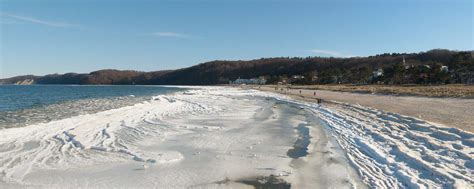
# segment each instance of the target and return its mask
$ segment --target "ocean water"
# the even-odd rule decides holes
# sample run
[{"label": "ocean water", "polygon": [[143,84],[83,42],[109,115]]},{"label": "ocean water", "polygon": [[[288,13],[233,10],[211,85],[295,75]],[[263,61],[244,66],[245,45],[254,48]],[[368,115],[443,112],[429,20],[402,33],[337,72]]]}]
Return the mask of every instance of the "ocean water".
[{"label": "ocean water", "polygon": [[122,107],[135,104],[149,99],[153,96],[187,90],[183,88],[179,88],[158,86],[85,86],[63,85],[28,85],[24,86],[18,85],[0,85],[0,128],[6,128],[23,126],[31,124],[47,122],[83,114],[93,113]]}]

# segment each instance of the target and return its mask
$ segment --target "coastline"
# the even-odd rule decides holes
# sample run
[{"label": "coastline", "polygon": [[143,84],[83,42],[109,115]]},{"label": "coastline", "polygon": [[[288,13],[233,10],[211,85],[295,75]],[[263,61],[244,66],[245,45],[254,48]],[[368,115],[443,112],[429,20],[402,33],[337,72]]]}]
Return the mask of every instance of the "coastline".
[{"label": "coastline", "polygon": [[441,126],[419,119],[355,104],[333,102],[326,99],[321,105],[308,98],[234,87],[196,87],[186,91],[155,96],[151,99],[135,105],[28,126],[0,130],[0,159],[1,187],[9,188],[65,186],[84,186],[94,188],[127,187],[220,188],[245,188],[265,186],[273,187],[318,188],[428,188],[433,187],[466,188],[474,183],[473,175],[474,165],[474,134],[460,129]]},{"label": "coastline", "polygon": [[[474,132],[474,116],[469,112],[474,112],[474,99],[456,98],[448,98],[413,96],[401,96],[374,94],[367,94],[348,92],[340,92],[324,90],[304,89],[287,89],[281,90],[281,88],[275,89],[276,86],[241,86],[242,88],[253,89],[287,95],[292,98],[309,102],[315,102],[318,98],[328,102],[335,102],[346,103],[368,107],[421,119],[436,124],[440,124],[446,127],[454,127],[465,131]],[[317,95],[313,95],[315,91]]]},{"label": "coastline", "polygon": [[[50,122],[0,130],[0,173],[1,178],[0,187],[9,188],[49,187],[59,186],[96,188],[127,187],[158,188],[162,187],[183,188],[250,188],[263,178],[269,180],[264,186],[293,186],[297,188],[326,188],[332,186],[339,188],[364,188],[366,185],[346,157],[333,136],[326,132],[320,122],[309,109],[302,109],[300,105],[278,100],[269,93],[250,90],[242,90],[223,87],[199,87],[188,91],[160,95],[138,104],[105,111],[67,118]],[[301,145],[296,141],[300,135],[297,128],[305,127],[309,143]],[[287,154],[297,147],[303,147],[305,152],[298,153],[293,158]],[[273,183],[273,177],[282,183]]]}]

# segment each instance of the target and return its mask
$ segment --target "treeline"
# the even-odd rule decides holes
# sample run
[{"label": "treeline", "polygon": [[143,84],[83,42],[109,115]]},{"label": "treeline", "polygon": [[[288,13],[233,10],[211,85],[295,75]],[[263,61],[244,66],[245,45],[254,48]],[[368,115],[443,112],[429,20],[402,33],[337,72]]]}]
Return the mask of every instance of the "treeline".
[{"label": "treeline", "polygon": [[[340,58],[311,57],[301,58],[293,57],[265,58],[247,61],[213,61],[186,68],[175,70],[148,72],[109,70],[102,70],[84,74],[69,73],[48,75],[40,77],[36,76],[23,76],[0,80],[4,84],[12,84],[26,78],[33,79],[35,84],[80,84],[143,85],[159,84],[164,85],[203,85],[226,84],[238,78],[248,78],[265,77],[268,83],[275,83],[285,81],[301,84],[311,84],[352,83],[365,84],[369,83],[392,84],[430,84],[463,83],[474,82],[474,65],[472,51],[454,51],[438,49],[419,53],[389,53],[366,57]],[[292,79],[293,76],[305,76],[298,79]]]}]

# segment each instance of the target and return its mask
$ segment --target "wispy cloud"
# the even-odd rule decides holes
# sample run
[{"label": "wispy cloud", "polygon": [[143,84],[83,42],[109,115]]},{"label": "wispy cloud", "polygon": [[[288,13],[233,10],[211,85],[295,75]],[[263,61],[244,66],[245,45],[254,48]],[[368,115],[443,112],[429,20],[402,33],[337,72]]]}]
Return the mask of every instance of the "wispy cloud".
[{"label": "wispy cloud", "polygon": [[328,50],[317,49],[313,49],[309,51],[313,52],[311,53],[316,53],[316,54],[328,56],[335,57],[353,57],[356,55],[345,54],[340,52]]},{"label": "wispy cloud", "polygon": [[173,38],[192,38],[193,36],[185,34],[172,32],[155,32],[151,34],[154,36],[162,37]]},{"label": "wispy cloud", "polygon": [[76,27],[80,27],[80,25],[66,23],[64,22],[59,22],[44,20],[32,17],[25,16],[13,14],[5,13],[0,13],[1,16],[5,18],[8,18],[13,19],[19,21],[29,22],[31,23],[44,25],[54,27],[60,27],[67,28]]}]

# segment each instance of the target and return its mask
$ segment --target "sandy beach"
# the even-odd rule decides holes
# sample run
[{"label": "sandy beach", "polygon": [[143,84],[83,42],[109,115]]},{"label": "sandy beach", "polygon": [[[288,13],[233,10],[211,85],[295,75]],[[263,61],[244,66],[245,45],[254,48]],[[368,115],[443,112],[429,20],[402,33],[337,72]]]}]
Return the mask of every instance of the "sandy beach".
[{"label": "sandy beach", "polygon": [[282,94],[289,95],[296,99],[304,100],[313,102],[318,98],[328,101],[335,101],[344,103],[357,104],[403,115],[414,117],[434,123],[438,123],[450,127],[458,128],[470,132],[474,132],[474,99],[456,98],[441,98],[414,96],[405,96],[385,95],[367,94],[344,92],[339,92],[323,90],[301,89],[287,89],[287,88],[275,90],[275,86],[261,86],[259,87],[252,87],[263,91],[276,92]]}]

